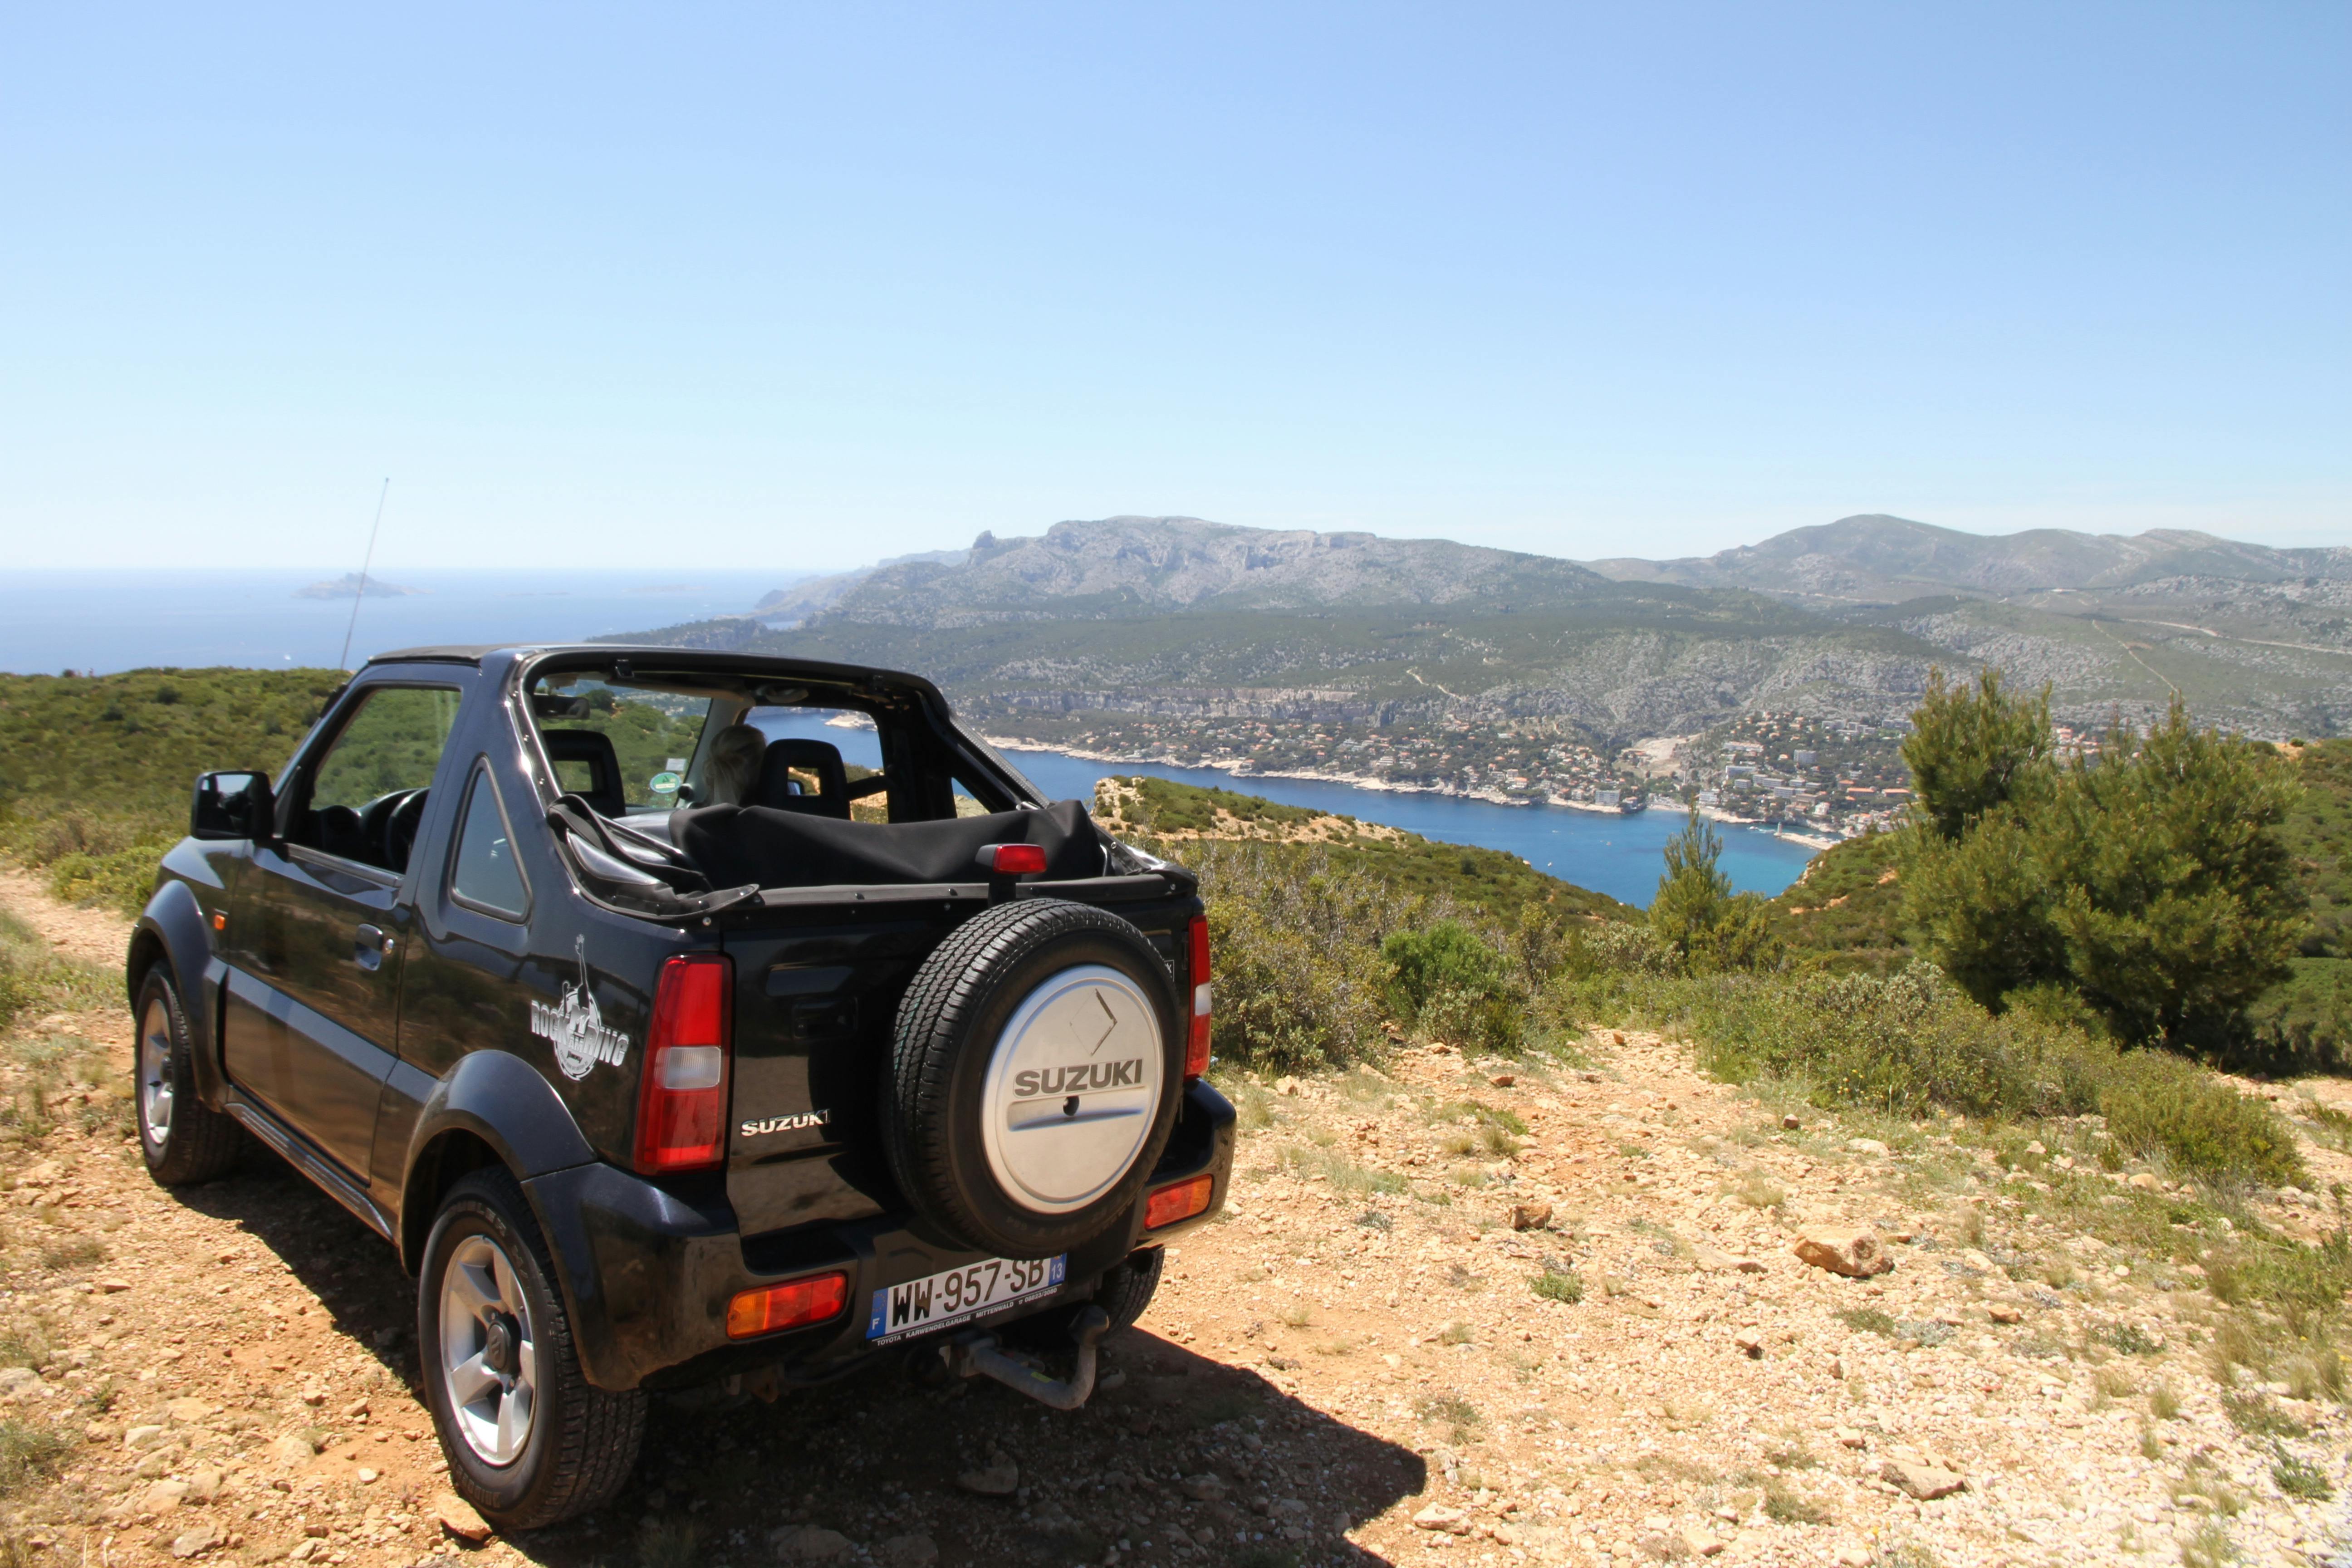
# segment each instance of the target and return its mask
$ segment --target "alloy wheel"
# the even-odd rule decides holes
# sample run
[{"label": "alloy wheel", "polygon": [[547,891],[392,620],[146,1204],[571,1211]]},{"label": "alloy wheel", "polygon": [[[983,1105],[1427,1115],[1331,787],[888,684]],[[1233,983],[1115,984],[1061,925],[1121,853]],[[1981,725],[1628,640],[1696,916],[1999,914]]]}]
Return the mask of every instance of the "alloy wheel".
[{"label": "alloy wheel", "polygon": [[520,1458],[529,1442],[536,1406],[536,1361],[530,1309],[512,1261],[490,1237],[475,1233],[457,1242],[442,1276],[440,1314],[441,1365],[449,1408],[459,1435],[476,1456],[491,1466],[504,1467]]},{"label": "alloy wheel", "polygon": [[159,1149],[167,1142],[172,1128],[175,1092],[171,1075],[173,1036],[169,1008],[160,996],[150,1001],[141,1023],[138,1048],[138,1094],[142,1128],[150,1143]]}]

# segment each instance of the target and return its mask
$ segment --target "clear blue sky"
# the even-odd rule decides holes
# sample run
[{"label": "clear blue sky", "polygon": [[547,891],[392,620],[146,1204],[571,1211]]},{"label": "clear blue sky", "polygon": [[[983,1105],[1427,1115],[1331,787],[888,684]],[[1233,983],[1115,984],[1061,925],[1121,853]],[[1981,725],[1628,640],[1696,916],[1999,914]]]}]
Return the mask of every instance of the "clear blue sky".
[{"label": "clear blue sky", "polygon": [[2343,5],[1275,5],[15,7],[0,34],[0,513],[7,564],[354,564],[381,478],[394,477],[381,565],[679,563],[822,568],[1123,510],[1454,537],[1572,556],[1696,553],[1864,510],[1971,528],[2188,526],[2280,543],[2352,542],[2352,9]]}]

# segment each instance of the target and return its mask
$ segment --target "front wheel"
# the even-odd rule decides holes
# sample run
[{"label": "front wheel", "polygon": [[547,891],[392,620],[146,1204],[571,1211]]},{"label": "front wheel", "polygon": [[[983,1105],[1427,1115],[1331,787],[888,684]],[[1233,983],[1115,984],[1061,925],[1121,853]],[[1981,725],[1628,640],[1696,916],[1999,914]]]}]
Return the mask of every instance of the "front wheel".
[{"label": "front wheel", "polygon": [[136,1005],[135,1110],[142,1154],[152,1179],[163,1186],[186,1185],[219,1178],[236,1167],[242,1152],[243,1136],[234,1120],[204,1105],[196,1091],[187,1020],[168,967],[159,963],[143,977]]},{"label": "front wheel", "polygon": [[519,1186],[504,1170],[470,1173],[450,1189],[427,1242],[418,1287],[417,1339],[428,1402],[455,1489],[502,1531],[539,1528],[594,1509],[616,1495],[635,1464],[647,1404],[643,1393],[611,1393],[588,1384],[580,1367],[550,1255]]}]

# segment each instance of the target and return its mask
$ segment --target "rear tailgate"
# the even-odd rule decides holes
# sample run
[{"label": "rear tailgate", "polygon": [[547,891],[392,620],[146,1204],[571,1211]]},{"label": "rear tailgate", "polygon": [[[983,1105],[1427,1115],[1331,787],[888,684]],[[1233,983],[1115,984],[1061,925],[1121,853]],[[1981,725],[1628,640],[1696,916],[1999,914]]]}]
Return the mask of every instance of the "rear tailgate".
[{"label": "rear tailgate", "polygon": [[[786,1229],[900,1212],[905,1207],[887,1172],[877,1120],[899,1001],[918,968],[950,931],[988,905],[986,883],[929,886],[796,889],[765,892],[758,909],[736,911],[723,942],[734,963],[734,1065],[726,1186],[746,1237]],[[1059,898],[1097,905],[1135,923],[1168,963],[1181,996],[1188,994],[1186,926],[1202,910],[1187,876],[1149,874],[1023,885],[1019,896]]]}]

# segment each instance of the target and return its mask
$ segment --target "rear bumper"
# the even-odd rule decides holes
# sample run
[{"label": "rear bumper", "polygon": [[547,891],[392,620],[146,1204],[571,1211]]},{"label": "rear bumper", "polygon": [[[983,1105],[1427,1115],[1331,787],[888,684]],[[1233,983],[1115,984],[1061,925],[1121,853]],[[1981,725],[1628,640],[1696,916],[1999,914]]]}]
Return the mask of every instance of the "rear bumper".
[{"label": "rear bumper", "polygon": [[[594,1163],[556,1172],[525,1183],[562,1271],[575,1346],[590,1383],[611,1390],[682,1386],[736,1373],[772,1367],[788,1384],[825,1382],[873,1359],[879,1352],[865,1339],[874,1291],[978,1260],[978,1256],[896,1216],[818,1225],[745,1238],[723,1199],[696,1203],[612,1165]],[[1190,1084],[1168,1149],[1147,1189],[1209,1173],[1214,1179],[1209,1207],[1198,1215],[1146,1233],[1140,1201],[1123,1222],[1070,1255],[1065,1282],[1055,1293],[979,1320],[999,1323],[1091,1296],[1102,1274],[1139,1248],[1160,1246],[1210,1220],[1224,1205],[1233,1169],[1236,1131],[1232,1105],[1206,1083]],[[724,1330],[728,1305],[740,1291],[833,1268],[849,1274],[848,1306],[835,1321],[749,1341],[730,1342]]]}]

